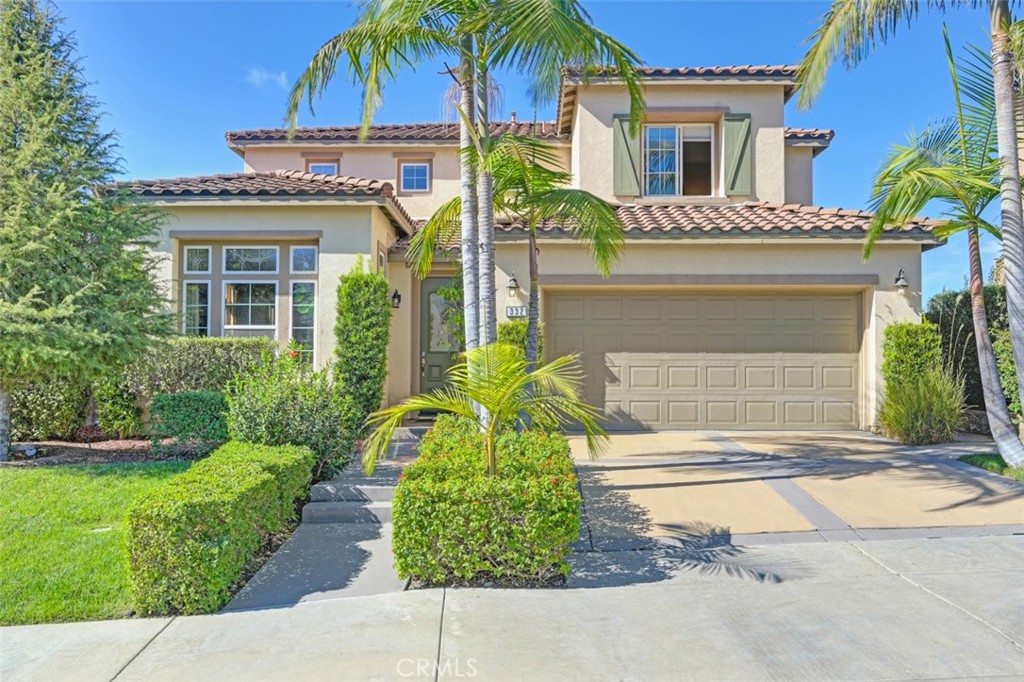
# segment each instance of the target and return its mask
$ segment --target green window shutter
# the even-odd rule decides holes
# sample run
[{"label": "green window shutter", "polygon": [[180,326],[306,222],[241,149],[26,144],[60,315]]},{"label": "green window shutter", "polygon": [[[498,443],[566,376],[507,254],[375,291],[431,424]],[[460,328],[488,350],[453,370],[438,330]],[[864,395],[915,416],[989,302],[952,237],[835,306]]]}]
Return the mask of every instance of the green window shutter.
[{"label": "green window shutter", "polygon": [[729,196],[736,195],[750,195],[752,191],[751,186],[751,159],[752,153],[751,130],[751,114],[725,114],[724,123],[725,188],[725,194]]},{"label": "green window shutter", "polygon": [[613,121],[613,133],[614,137],[613,152],[613,193],[618,196],[640,196],[640,142],[637,136],[630,135],[630,119],[628,115],[615,115]]}]

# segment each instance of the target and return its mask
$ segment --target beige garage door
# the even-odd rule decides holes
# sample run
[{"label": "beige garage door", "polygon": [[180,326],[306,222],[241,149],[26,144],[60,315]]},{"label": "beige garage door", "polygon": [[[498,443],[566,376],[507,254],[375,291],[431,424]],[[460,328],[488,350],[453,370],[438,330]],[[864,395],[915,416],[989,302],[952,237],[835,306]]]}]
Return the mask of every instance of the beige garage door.
[{"label": "beige garage door", "polygon": [[604,409],[610,429],[724,428],[728,429],[858,429],[857,403],[860,300],[859,294],[825,295],[679,294],[560,292],[549,294],[545,300],[548,354],[581,353],[587,377],[585,391],[588,402]]}]

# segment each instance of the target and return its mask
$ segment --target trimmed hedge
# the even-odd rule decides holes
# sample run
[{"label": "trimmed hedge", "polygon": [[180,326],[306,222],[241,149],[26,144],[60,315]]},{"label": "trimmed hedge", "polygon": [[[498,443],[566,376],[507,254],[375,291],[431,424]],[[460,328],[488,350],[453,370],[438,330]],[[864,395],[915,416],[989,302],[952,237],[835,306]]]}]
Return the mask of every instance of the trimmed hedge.
[{"label": "trimmed hedge", "polygon": [[[150,411],[151,424],[150,430],[154,452],[197,457],[203,457],[227,441],[228,437],[227,415],[228,404],[223,392],[191,392],[160,394],[154,397]],[[174,439],[174,444],[162,444],[163,439]]]},{"label": "trimmed hedge", "polygon": [[[524,319],[517,319],[499,323],[497,333],[497,342],[503,344],[510,345],[522,349],[524,357],[526,352],[528,327],[528,321]],[[537,357],[539,361],[543,361],[544,355],[544,341],[543,324],[538,327],[538,350]]]},{"label": "trimmed hedge", "polygon": [[555,576],[569,573],[565,559],[579,534],[581,500],[573,471],[568,441],[560,434],[506,431],[498,439],[498,474],[487,478],[483,439],[470,421],[444,414],[421,442],[418,459],[407,467],[395,491],[393,547],[398,575],[431,584],[486,577],[545,582]]},{"label": "trimmed hedge", "polygon": [[332,380],[328,370],[313,371],[299,358],[287,354],[275,359],[269,359],[261,369],[240,376],[229,385],[227,396],[228,413],[227,420],[228,433],[233,440],[271,445],[306,445],[317,455],[313,473],[315,479],[329,478],[346,467],[352,459],[365,416],[356,409],[352,397],[342,393]]},{"label": "trimmed hedge", "polygon": [[158,394],[203,391],[223,391],[231,380],[238,374],[248,373],[262,366],[268,356],[272,357],[277,345],[274,341],[264,338],[219,338],[175,337],[167,342],[154,347],[145,357],[127,369],[125,380],[128,388],[145,403]]},{"label": "trimmed hedge", "polygon": [[12,441],[64,440],[71,438],[83,424],[83,416],[88,400],[88,387],[73,380],[64,379],[35,384],[12,391],[11,419]]},{"label": "trimmed hedge", "polygon": [[127,516],[127,541],[130,581],[135,611],[144,616],[171,614],[192,614],[216,612],[229,599],[230,587],[238,581],[247,562],[255,555],[266,535],[281,531],[295,515],[294,500],[307,496],[313,456],[307,447],[270,447],[231,442],[177,476],[133,502]]},{"label": "trimmed hedge", "polygon": [[[360,258],[349,273],[340,277],[337,294],[335,334],[337,343],[335,352],[334,377],[340,391],[349,397],[360,416],[358,420],[360,428],[367,416],[381,408],[387,371],[387,350],[389,341],[392,310],[389,295],[389,282],[381,272],[366,272]],[[357,437],[363,436],[361,427]]]},{"label": "trimmed hedge", "polygon": [[889,391],[910,380],[915,380],[925,372],[942,366],[942,342],[938,327],[928,322],[920,323],[898,323],[889,325],[884,331],[882,373]]}]

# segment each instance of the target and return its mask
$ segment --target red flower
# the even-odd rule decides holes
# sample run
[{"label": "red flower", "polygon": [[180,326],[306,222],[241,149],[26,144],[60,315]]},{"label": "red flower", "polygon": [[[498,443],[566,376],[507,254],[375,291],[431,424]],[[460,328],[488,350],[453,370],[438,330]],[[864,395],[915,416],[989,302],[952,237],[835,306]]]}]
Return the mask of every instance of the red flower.
[{"label": "red flower", "polygon": [[289,352],[289,356],[293,358],[297,358],[299,355],[298,351],[292,350]]}]

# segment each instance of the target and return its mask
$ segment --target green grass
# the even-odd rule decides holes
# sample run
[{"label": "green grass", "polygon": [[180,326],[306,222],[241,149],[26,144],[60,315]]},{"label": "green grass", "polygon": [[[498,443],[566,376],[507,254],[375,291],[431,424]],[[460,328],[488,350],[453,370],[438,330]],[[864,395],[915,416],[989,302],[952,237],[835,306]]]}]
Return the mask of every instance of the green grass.
[{"label": "green grass", "polygon": [[982,453],[963,456],[959,460],[974,466],[1024,482],[1024,468],[1013,468],[1008,466],[999,454],[994,454]]},{"label": "green grass", "polygon": [[0,469],[0,625],[123,618],[131,611],[124,537],[124,515],[133,498],[189,467],[185,462],[91,465]]}]

